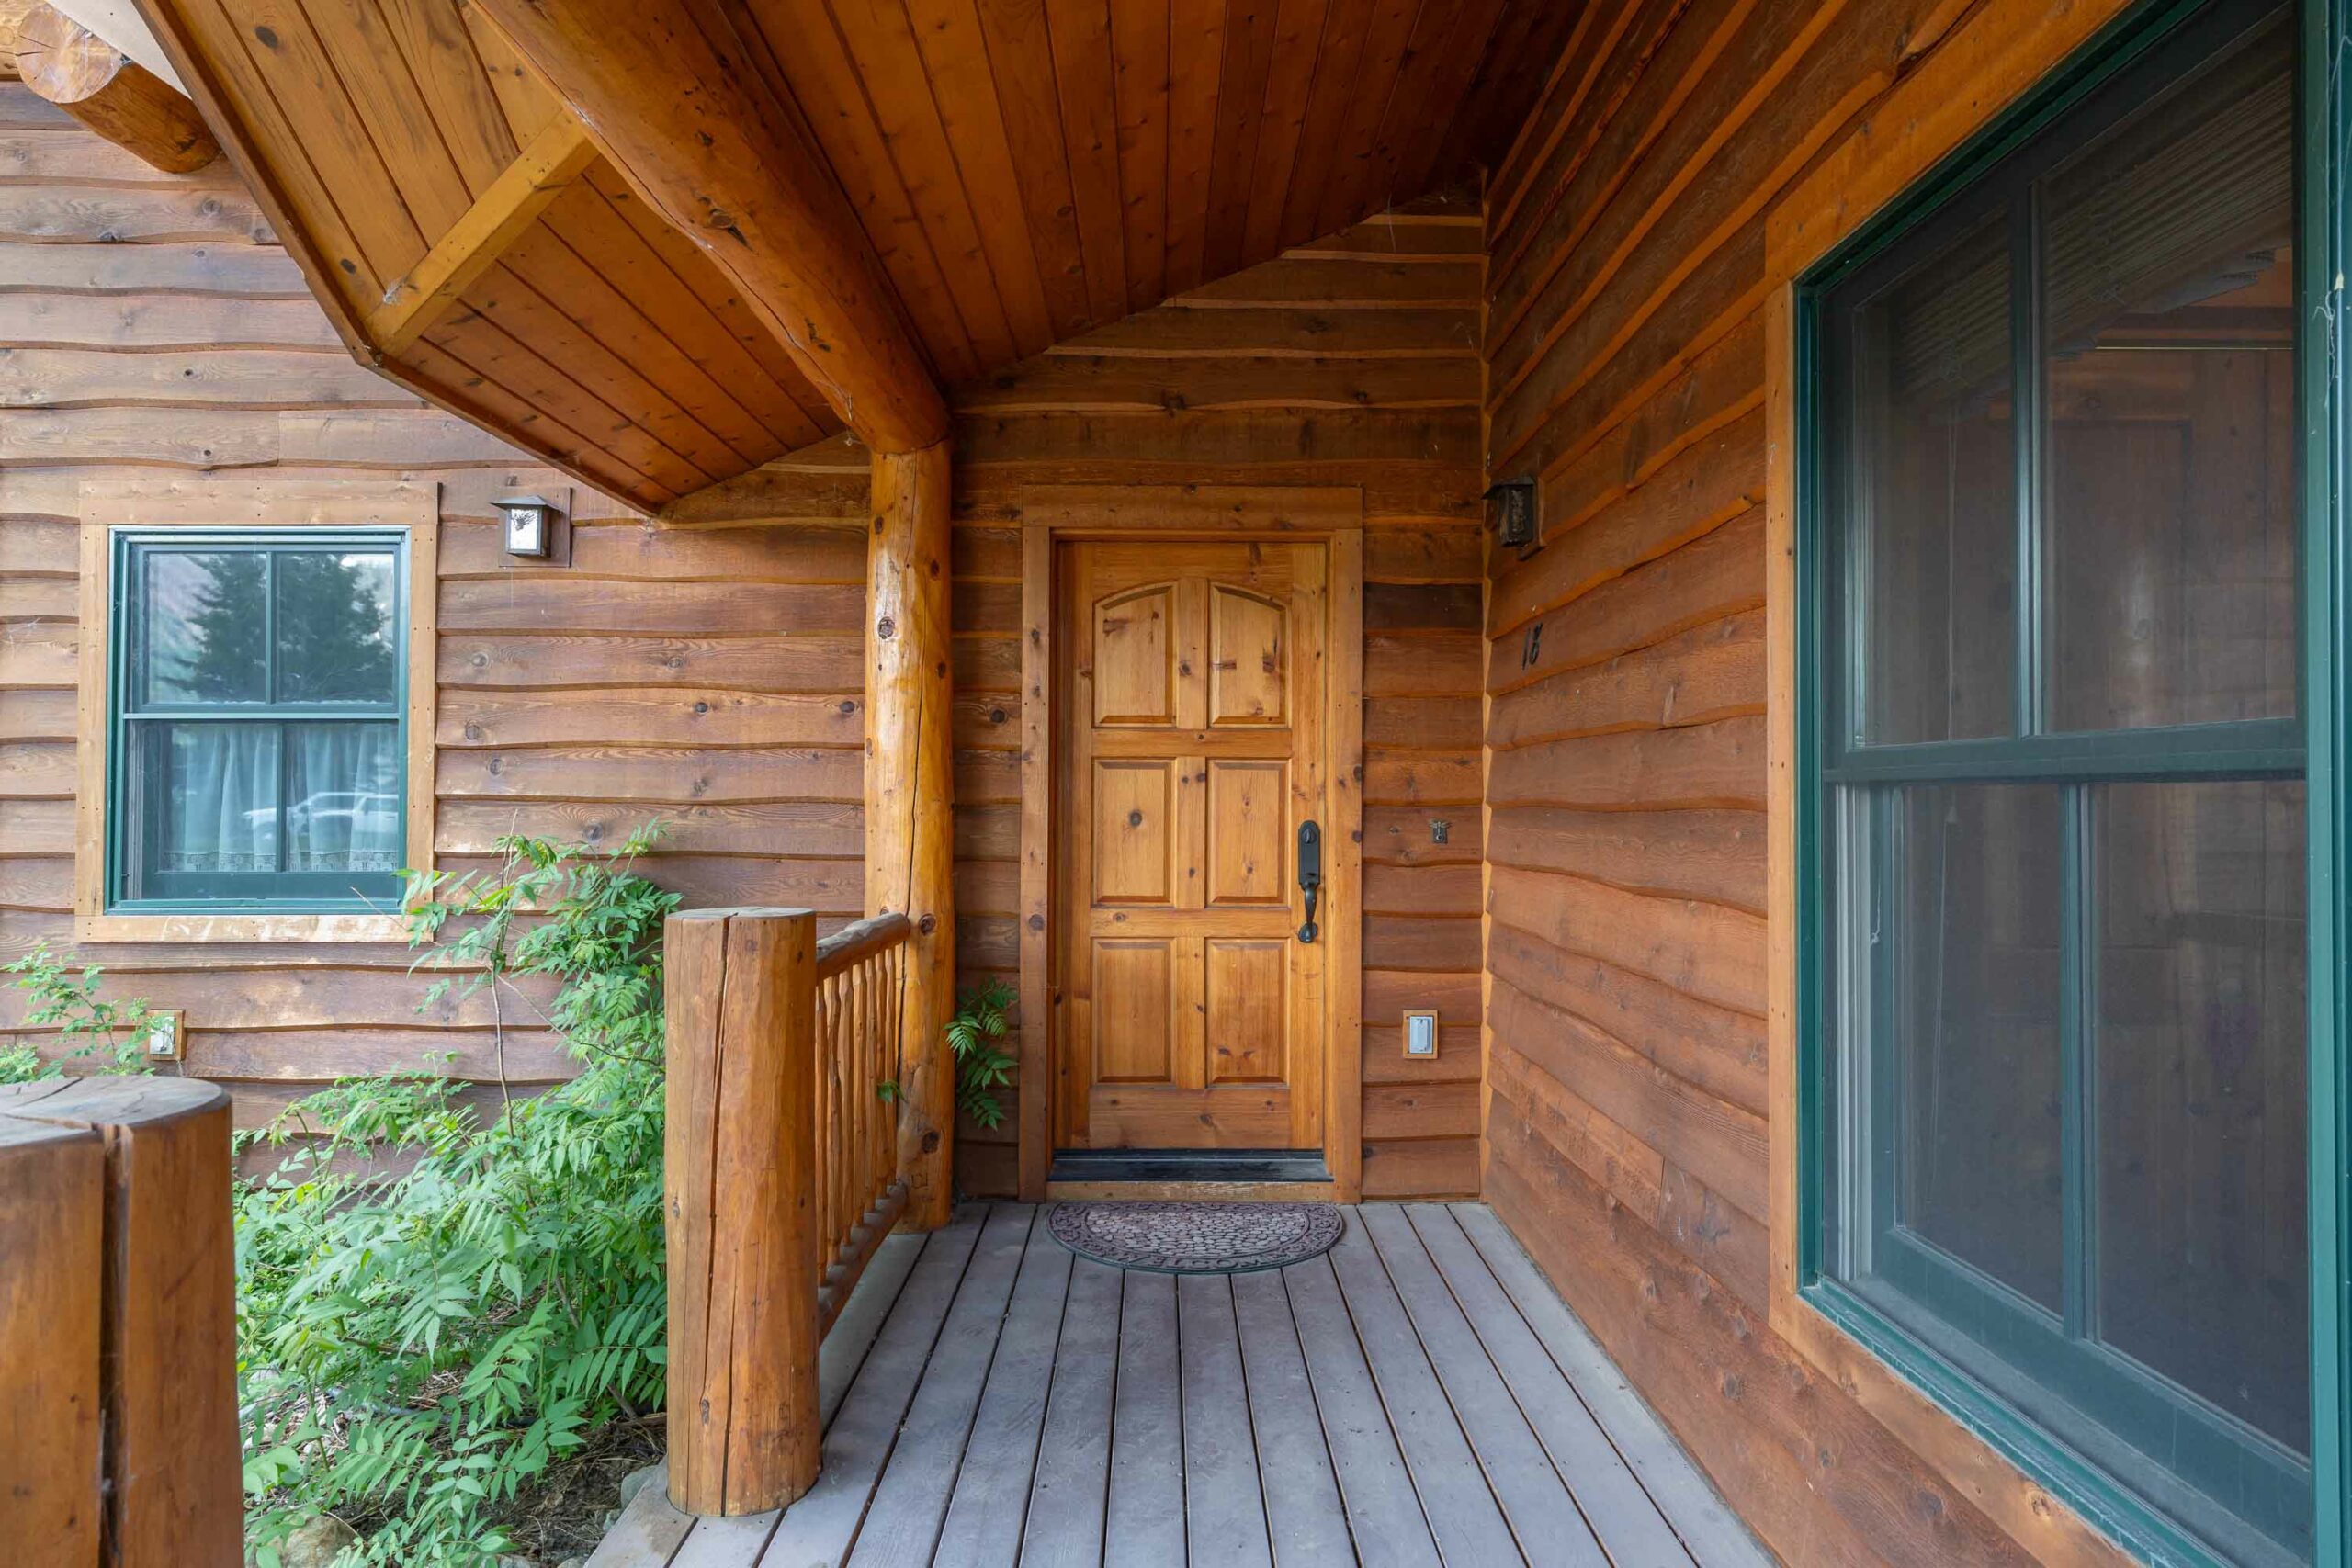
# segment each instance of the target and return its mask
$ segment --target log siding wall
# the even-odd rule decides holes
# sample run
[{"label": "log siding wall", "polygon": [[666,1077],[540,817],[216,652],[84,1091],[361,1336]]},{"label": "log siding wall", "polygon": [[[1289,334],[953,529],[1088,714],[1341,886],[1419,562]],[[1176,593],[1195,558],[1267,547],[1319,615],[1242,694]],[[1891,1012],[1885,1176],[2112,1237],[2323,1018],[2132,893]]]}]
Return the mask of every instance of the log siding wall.
[{"label": "log siding wall", "polygon": [[[442,488],[436,847],[443,868],[483,867],[501,832],[612,840],[651,815],[671,824],[649,872],[695,902],[812,905],[828,931],[861,913],[865,455],[830,443],[772,472],[759,505],[685,528],[659,529],[353,364],[226,164],[192,176],[158,175],[11,84],[0,84],[0,963],[42,941],[71,946],[78,486],[87,478],[407,477]],[[1483,261],[1476,209],[1442,202],[1337,235],[1013,368],[959,396],[956,614],[957,885],[962,979],[1010,976],[1017,963],[1019,507],[1036,485],[1196,482],[1363,485],[1367,511],[1364,1134],[1367,1190],[1392,1195],[1476,1191],[1480,559],[1477,326]],[[92,946],[120,994],[187,1010],[188,1072],[231,1082],[245,1126],[337,1075],[416,1065],[437,1050],[487,1098],[555,1081],[569,1066],[552,1037],[510,1006],[502,1055],[486,998],[416,1014],[424,987],[395,944],[131,944]],[[573,523],[545,564],[503,556],[490,502],[520,490],[570,497]],[[962,1179],[976,1191],[1012,1190],[1013,1125],[969,1136]],[[1445,1052],[1434,1066],[1402,1062],[1397,1014],[1426,1004],[1445,1012]],[[0,986],[0,1042],[25,1037],[22,994]],[[1432,816],[1452,821],[1448,845],[1430,842]]]},{"label": "log siding wall", "polygon": [[[2003,18],[1965,0],[1830,0],[1815,6],[1730,0],[1594,0],[1529,125],[1488,188],[1487,408],[1490,476],[1541,478],[1547,545],[1527,560],[1497,559],[1489,590],[1488,1060],[1484,1194],[1763,1540],[1789,1562],[2120,1562],[2114,1551],[1860,1352],[1819,1362],[1774,1331],[1772,1143],[1781,1136],[1768,1076],[1766,220],[1775,202],[1846,140],[1866,138],[1887,93],[1932,54]],[[1968,106],[1987,117],[2057,56],[2018,76],[1970,74]]]}]

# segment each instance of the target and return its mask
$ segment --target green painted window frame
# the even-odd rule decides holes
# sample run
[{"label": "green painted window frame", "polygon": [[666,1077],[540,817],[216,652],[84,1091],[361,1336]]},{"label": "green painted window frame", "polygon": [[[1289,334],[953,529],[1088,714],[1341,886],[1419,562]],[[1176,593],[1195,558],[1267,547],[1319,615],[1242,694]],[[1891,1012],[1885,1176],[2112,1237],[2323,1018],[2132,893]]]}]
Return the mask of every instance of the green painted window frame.
[{"label": "green painted window frame", "polygon": [[[409,598],[412,589],[410,530],[398,527],[122,527],[107,530],[108,589],[106,683],[107,728],[104,863],[105,912],[123,915],[379,914],[398,904],[402,873],[367,874],[372,882],[345,895],[311,892],[324,873],[240,873],[241,885],[211,895],[132,897],[124,891],[130,872],[129,835],[150,833],[156,824],[140,818],[130,807],[133,726],[153,721],[251,723],[360,722],[390,726],[401,778],[393,809],[405,845],[411,780],[408,776],[413,705],[409,699]],[[134,705],[134,638],[140,634],[136,558],[142,549],[244,551],[270,555],[341,547],[392,555],[393,694],[389,705],[271,702],[250,705],[163,704],[149,711]],[[287,892],[248,892],[248,880],[268,880]]]},{"label": "green painted window frame", "polygon": [[[2216,726],[2035,738],[2031,773],[2079,797],[2086,779],[2300,774],[2305,784],[2312,1345],[2312,1522],[2314,1562],[2346,1565],[2352,1375],[2345,1332],[2352,1321],[2352,1179],[2344,1131],[2352,1119],[2345,1061],[2352,901],[2342,781],[2352,765],[2352,717],[2342,671],[2352,669],[2352,536],[2343,476],[2352,457],[2352,404],[2339,386],[2352,353],[2342,278],[2352,257],[2352,206],[2344,189],[2352,105],[2329,69],[2352,44],[2352,10],[2340,0],[2299,0],[2297,302],[2304,321],[2299,372],[2301,464],[2300,717]],[[1800,1299],[1927,1394],[1962,1425],[2135,1554],[2155,1562],[2219,1565],[2208,1545],[1824,1269],[1826,1152],[1838,1132],[1825,1041],[1831,936],[1827,930],[1832,791],[1840,784],[2017,777],[2018,742],[1951,741],[1860,747],[1829,739],[1826,715],[1838,707],[1837,637],[1825,621],[1842,591],[1831,549],[1821,354],[1823,294],[1936,215],[1998,163],[2043,134],[2112,76],[2141,61],[2212,7],[2208,0],[2154,0],[2121,17],[1909,191],[1799,277],[1794,290],[1796,671],[1793,859],[1796,875],[1797,1286]]]}]

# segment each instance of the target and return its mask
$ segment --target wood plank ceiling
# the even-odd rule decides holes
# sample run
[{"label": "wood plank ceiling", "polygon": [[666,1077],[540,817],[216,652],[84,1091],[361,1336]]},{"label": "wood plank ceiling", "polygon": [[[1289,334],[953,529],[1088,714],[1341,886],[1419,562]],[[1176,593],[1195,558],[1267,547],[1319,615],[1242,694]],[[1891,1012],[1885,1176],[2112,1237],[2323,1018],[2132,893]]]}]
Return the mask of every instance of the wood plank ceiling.
[{"label": "wood plank ceiling", "polygon": [[[1499,159],[1586,7],[1558,0],[700,0],[698,26],[755,72],[822,150],[942,383],[975,383],[1050,346],[1471,175]],[[716,265],[638,198],[480,9],[460,0],[141,0],[175,64],[288,240],[353,352],[414,389],[615,495],[651,511],[837,430],[841,423]]]}]

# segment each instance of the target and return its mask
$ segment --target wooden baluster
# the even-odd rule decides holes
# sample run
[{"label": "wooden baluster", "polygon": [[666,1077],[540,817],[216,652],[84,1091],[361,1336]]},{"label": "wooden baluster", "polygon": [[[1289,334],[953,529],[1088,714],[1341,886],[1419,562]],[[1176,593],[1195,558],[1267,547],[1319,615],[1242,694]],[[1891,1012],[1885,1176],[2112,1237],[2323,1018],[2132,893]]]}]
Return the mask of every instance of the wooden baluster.
[{"label": "wooden baluster", "polygon": [[857,1195],[851,1157],[851,1135],[848,1117],[854,1114],[852,1104],[854,1087],[844,1066],[861,1026],[865,1003],[862,964],[854,964],[842,976],[850,995],[849,1016],[832,1054],[832,1068],[842,1089],[842,1118],[831,1130],[831,1147],[838,1175],[838,1200],[833,1227],[837,1241],[846,1240],[857,1213]]},{"label": "wooden baluster", "polygon": [[831,1127],[837,1112],[837,1092],[831,1067],[833,1043],[842,1025],[843,1004],[837,980],[830,978],[821,984],[828,1001],[826,1025],[818,1034],[816,1069],[826,1112],[816,1127],[816,1166],[821,1175],[822,1199],[817,1211],[821,1241],[819,1262],[819,1284],[824,1269],[831,1260],[839,1232],[836,1224],[838,1175],[831,1154],[832,1141]]},{"label": "wooden baluster", "polygon": [[[865,1196],[865,1206],[871,1209],[879,1193],[875,1188],[875,1125],[882,1117],[882,1098],[879,1094],[879,1077],[875,1073],[875,1043],[869,1032],[858,1040],[858,1188]],[[882,970],[889,962],[888,952],[878,952],[869,967],[875,992],[889,1000],[889,988],[882,981]]]}]

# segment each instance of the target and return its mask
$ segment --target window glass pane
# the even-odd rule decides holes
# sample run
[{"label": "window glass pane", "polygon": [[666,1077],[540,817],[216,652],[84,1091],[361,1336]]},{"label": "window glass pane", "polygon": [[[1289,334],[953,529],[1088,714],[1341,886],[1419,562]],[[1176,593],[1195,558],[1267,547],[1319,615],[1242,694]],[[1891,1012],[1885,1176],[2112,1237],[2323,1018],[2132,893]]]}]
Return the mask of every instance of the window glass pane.
[{"label": "window glass pane", "polygon": [[2098,1014],[2093,1091],[2097,1107],[2098,1320],[2104,1342],[2301,1454],[2309,1451],[2304,871],[2304,788],[2300,782],[2189,782],[2109,785],[2098,797]]},{"label": "window glass pane", "polygon": [[1917,1241],[2054,1313],[2063,1302],[2063,1200],[2060,1073],[2062,795],[2050,786],[1946,785],[1895,791],[1882,819],[1886,865],[1880,971],[1883,1089],[1896,1245]]},{"label": "window glass pane", "polygon": [[138,772],[148,786],[130,805],[152,828],[143,862],[134,868],[139,883],[162,875],[274,873],[278,863],[280,755],[278,726],[267,724],[141,721],[131,728]]},{"label": "window glass pane", "polygon": [[394,554],[379,551],[324,550],[277,553],[275,631],[278,661],[278,701],[392,704],[397,693]]},{"label": "window glass pane", "polygon": [[1866,585],[1859,722],[1865,741],[1901,742],[2007,735],[2013,728],[2015,673],[2014,604],[2017,547],[2011,386],[2009,240],[1998,217],[1979,224],[1857,311],[1851,373],[1857,416],[1853,487],[1859,576]]},{"label": "window glass pane", "polygon": [[388,873],[400,869],[405,853],[399,728],[390,723],[318,723],[287,725],[287,868],[296,872]]},{"label": "window glass pane", "polygon": [[2291,29],[2285,14],[2106,133],[2042,184],[2041,308],[2048,429],[2045,504],[2049,727],[2061,731],[2290,716],[2295,710],[2295,445],[2292,266],[2294,102]]},{"label": "window glass pane", "polygon": [[267,701],[267,559],[260,551],[189,551],[143,549],[140,552],[135,629],[142,654],[144,701],[153,704],[263,703]]}]

